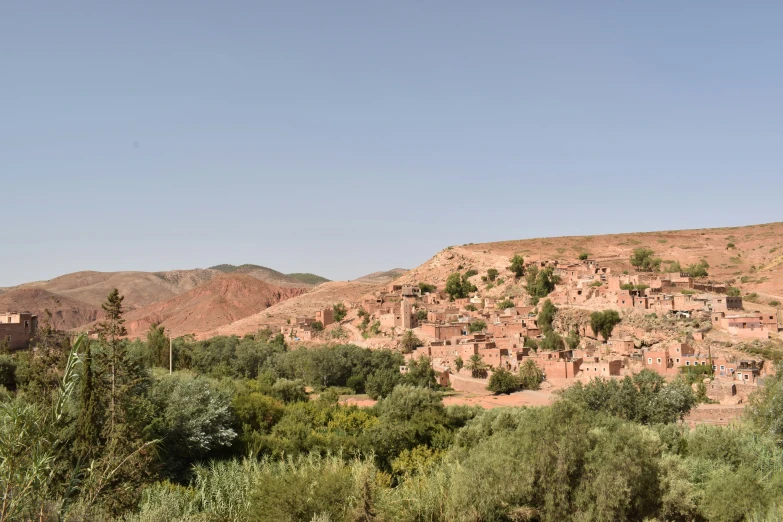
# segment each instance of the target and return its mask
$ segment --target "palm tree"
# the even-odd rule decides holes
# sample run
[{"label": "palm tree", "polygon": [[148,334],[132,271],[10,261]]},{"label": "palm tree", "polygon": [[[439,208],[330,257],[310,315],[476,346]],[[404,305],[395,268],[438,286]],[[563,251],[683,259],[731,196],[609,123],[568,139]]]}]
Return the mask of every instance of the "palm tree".
[{"label": "palm tree", "polygon": [[473,377],[476,378],[486,378],[487,374],[487,369],[485,364],[481,356],[477,354],[473,354],[470,358],[466,366],[470,370]]},{"label": "palm tree", "polygon": [[519,373],[519,380],[523,389],[535,390],[539,388],[540,384],[543,380],[543,372],[532,359],[527,359],[520,368]]}]

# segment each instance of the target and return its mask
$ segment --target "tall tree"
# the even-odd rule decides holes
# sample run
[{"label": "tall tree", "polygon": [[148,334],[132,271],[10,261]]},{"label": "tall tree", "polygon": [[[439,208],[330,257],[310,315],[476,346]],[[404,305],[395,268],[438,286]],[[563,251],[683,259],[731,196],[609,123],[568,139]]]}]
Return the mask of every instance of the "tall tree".
[{"label": "tall tree", "polygon": [[92,351],[89,342],[85,340],[87,347],[82,359],[83,366],[80,387],[80,407],[75,428],[76,430],[74,445],[76,454],[81,458],[87,458],[101,446],[101,427],[103,423],[103,415],[102,406],[94,369]]},{"label": "tall tree", "polygon": [[119,355],[121,338],[128,334],[124,324],[122,303],[124,298],[115,287],[108,296],[102,307],[106,315],[105,320],[97,324],[97,333],[102,344],[107,348],[109,364],[111,386],[110,403],[110,431],[114,432],[116,412],[117,384],[117,366],[121,353]]}]

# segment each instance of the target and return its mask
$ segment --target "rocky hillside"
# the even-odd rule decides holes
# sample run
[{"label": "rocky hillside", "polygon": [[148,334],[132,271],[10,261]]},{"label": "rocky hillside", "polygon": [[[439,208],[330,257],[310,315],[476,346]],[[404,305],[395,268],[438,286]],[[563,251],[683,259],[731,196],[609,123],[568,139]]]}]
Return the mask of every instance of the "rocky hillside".
[{"label": "rocky hillside", "polygon": [[152,323],[160,324],[170,329],[175,336],[187,334],[199,334],[258,313],[271,306],[304,293],[307,289],[272,285],[248,275],[232,273],[219,276],[183,294],[126,314],[126,325],[129,337],[143,337]]}]

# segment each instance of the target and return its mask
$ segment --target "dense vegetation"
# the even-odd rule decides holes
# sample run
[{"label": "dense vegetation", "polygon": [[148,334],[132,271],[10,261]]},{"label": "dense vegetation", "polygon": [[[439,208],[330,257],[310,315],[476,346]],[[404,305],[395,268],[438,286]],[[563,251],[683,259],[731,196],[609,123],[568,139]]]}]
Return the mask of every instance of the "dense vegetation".
[{"label": "dense vegetation", "polygon": [[[371,351],[347,344],[308,349],[290,349],[281,337],[267,331],[243,338],[221,337],[202,341],[174,339],[174,374],[168,375],[168,340],[160,327],[153,326],[146,342],[123,340],[122,297],[114,292],[106,304],[107,317],[99,329],[100,338],[72,340],[43,327],[34,351],[0,355],[4,388],[0,394],[0,520],[236,521],[513,521],[664,520],[695,521],[780,520],[783,515],[783,377],[776,377],[753,399],[748,419],[733,428],[702,426],[690,431],[678,422],[697,401],[686,379],[667,383],[649,370],[622,380],[597,380],[569,388],[551,407],[484,410],[444,405],[428,360],[410,363],[406,374],[400,375],[401,354],[385,350]],[[499,393],[538,386],[541,376],[536,366],[525,364],[518,374],[497,371],[493,383]],[[366,392],[380,401],[370,408],[340,405],[337,394]],[[466,363],[468,369],[487,372],[479,357]]]}]

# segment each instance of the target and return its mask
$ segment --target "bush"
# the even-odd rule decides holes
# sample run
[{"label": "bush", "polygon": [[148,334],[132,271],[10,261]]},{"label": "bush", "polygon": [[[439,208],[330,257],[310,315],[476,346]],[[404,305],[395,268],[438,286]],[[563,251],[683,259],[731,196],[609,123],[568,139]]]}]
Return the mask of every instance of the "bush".
[{"label": "bush", "polygon": [[469,332],[472,333],[480,332],[486,329],[486,325],[485,321],[481,320],[478,320],[471,322],[468,327]]},{"label": "bush", "polygon": [[431,293],[433,293],[437,291],[437,287],[434,285],[426,283],[419,283],[419,285],[418,285],[420,289],[422,294]]},{"label": "bush", "polygon": [[487,280],[491,282],[494,281],[497,277],[499,273],[497,269],[492,268],[487,270]]},{"label": "bush", "polygon": [[587,252],[584,252],[580,253],[578,258],[583,261],[588,259],[589,258],[589,254]]},{"label": "bush", "polygon": [[320,321],[316,321],[310,324],[311,329],[316,332],[320,332],[324,330],[324,326],[322,322]]},{"label": "bush", "polygon": [[272,395],[285,403],[304,402],[310,400],[305,388],[304,382],[301,380],[292,380],[281,378],[276,381],[271,390]]},{"label": "bush", "polygon": [[10,391],[15,391],[17,386],[16,372],[17,364],[16,360],[10,355],[0,354],[0,387],[3,387]]},{"label": "bush", "polygon": [[726,293],[727,296],[737,297],[741,296],[741,292],[739,288],[733,287],[728,287]]},{"label": "bush", "polygon": [[515,375],[502,367],[495,370],[491,375],[486,389],[496,394],[509,394],[519,389],[519,382]]},{"label": "bush", "polygon": [[499,301],[495,303],[496,308],[501,310],[509,308],[513,308],[515,306],[513,301],[507,298],[506,299]]},{"label": "bush", "polygon": [[464,308],[468,311],[473,311],[473,312],[477,311],[477,309],[475,305],[471,304],[467,304]]},{"label": "bush", "polygon": [[514,255],[511,259],[509,269],[514,275],[517,279],[523,276],[525,272],[524,259],[521,255]]}]

